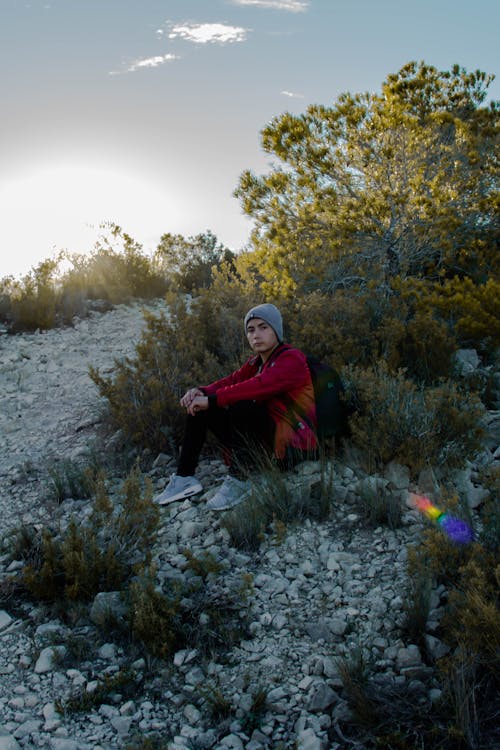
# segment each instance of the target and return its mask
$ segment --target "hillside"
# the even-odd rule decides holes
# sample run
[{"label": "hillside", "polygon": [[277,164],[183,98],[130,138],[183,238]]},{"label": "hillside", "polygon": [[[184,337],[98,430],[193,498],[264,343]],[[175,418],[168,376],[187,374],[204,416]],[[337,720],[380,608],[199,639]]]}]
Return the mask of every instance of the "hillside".
[{"label": "hillside", "polygon": [[[124,605],[112,591],[98,594],[91,606],[82,605],[78,615],[21,599],[4,585],[0,616],[0,710],[0,748],[45,747],[63,750],[164,747],[226,749],[295,748],[309,750],[373,747],[369,722],[382,726],[391,743],[415,725],[431,748],[433,740],[421,724],[442,721],[445,686],[435,663],[452,651],[443,638],[441,623],[449,593],[445,585],[435,582],[419,638],[408,630],[408,547],[418,545],[427,523],[408,503],[408,492],[433,493],[437,488],[437,476],[428,470],[412,483],[405,467],[390,463],[382,476],[368,476],[348,453],[329,462],[326,479],[319,463],[305,463],[286,479],[287,498],[301,497],[312,503],[328,494],[328,512],[287,525],[277,523],[254,552],[237,548],[222,515],[208,512],[203,502],[226,470],[221,460],[208,455],[199,469],[207,494],[161,509],[157,541],[151,550],[157,586],[194,585],[179,606],[183,623],[189,623],[189,638],[171,654],[161,657],[161,632],[156,633],[156,654],[109,628],[109,614],[119,623]],[[90,363],[106,374],[112,372],[114,360],[133,355],[144,324],[141,304],[93,313],[70,328],[0,338],[0,505],[3,535],[20,525],[66,527],[71,514],[82,524],[91,517],[91,500],[82,496],[54,498],[54,481],[64,464],[110,459],[109,497],[119,503],[119,487],[125,473],[120,436],[105,431],[104,402],[87,373]],[[469,504],[472,522],[480,530],[478,513],[491,492],[480,483],[481,466],[499,467],[498,412],[489,412],[489,441],[476,463],[455,475],[461,499]],[[156,490],[161,489],[174,465],[172,455],[144,453],[141,464]],[[12,541],[4,537],[1,565],[3,582],[23,567],[22,559],[12,559]],[[368,502],[375,497],[386,498],[395,516],[375,519]],[[353,694],[367,684],[365,727],[353,710]],[[484,735],[491,746],[495,739],[484,718]],[[156,301],[148,308],[158,313],[164,304]]]}]

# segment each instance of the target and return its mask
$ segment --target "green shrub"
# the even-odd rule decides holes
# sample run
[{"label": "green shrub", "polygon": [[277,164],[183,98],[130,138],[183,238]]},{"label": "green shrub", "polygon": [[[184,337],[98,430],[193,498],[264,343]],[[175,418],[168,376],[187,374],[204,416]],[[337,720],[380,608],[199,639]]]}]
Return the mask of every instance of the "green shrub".
[{"label": "green shrub", "polygon": [[402,518],[402,511],[401,502],[399,498],[391,492],[378,487],[373,489],[364,488],[359,495],[360,505],[364,516],[370,524],[376,526],[381,525],[386,525],[393,529],[400,527]]},{"label": "green shrub", "polygon": [[[161,587],[155,582],[153,570],[146,570],[132,581],[128,593],[129,625],[132,638],[154,656],[165,659],[180,647],[196,648],[205,655],[227,649],[248,635],[246,610],[248,606],[248,586],[242,584],[228,587],[220,576],[213,573],[204,579],[200,577],[167,583]],[[203,566],[204,562],[200,561],[194,566]]]},{"label": "green shrub", "polygon": [[131,583],[129,590],[129,622],[132,636],[135,640],[139,641],[146,650],[154,656],[161,658],[165,658],[182,644],[182,624],[179,604],[182,593],[181,587],[173,590],[168,595],[156,589],[153,579],[148,576],[144,576]]},{"label": "green shrub", "polygon": [[205,686],[200,688],[201,697],[204,699],[210,718],[216,721],[227,718],[232,714],[232,704],[229,698],[225,696],[218,681],[217,682],[209,683]]},{"label": "green shrub", "polygon": [[272,462],[256,456],[254,463],[256,469],[251,479],[251,493],[239,506],[225,514],[221,524],[229,533],[233,546],[255,551],[259,548],[267,532],[274,530],[277,537],[282,537],[287,526],[305,519],[324,520],[330,516],[333,499],[333,464],[323,456],[318,465],[320,480],[311,486],[300,478],[300,464],[296,473],[282,473]]},{"label": "green shrub", "polygon": [[480,545],[474,545],[470,551],[469,559],[459,570],[460,577],[455,588],[450,591],[447,611],[443,624],[446,639],[454,646],[459,645],[470,654],[475,654],[489,670],[500,676],[500,655],[498,651],[500,640],[500,611],[499,607],[500,559],[485,551]]},{"label": "green shrub", "polygon": [[500,553],[500,467],[491,466],[482,472],[481,477],[481,484],[490,491],[490,496],[488,500],[481,509],[480,515],[481,521],[481,530],[479,536],[479,540],[486,550],[495,555]]},{"label": "green shrub", "polygon": [[461,653],[460,662],[446,675],[441,700],[432,704],[428,697],[428,690],[436,684],[422,676],[419,681],[406,681],[403,685],[397,684],[388,677],[375,674],[373,667],[365,661],[360,651],[357,649],[343,659],[338,661],[337,666],[343,685],[343,694],[347,701],[352,715],[335,723],[332,728],[331,739],[342,740],[342,746],[355,746],[378,749],[411,750],[418,748],[429,750],[465,750],[495,746],[496,730],[495,717],[497,706],[491,684],[485,687],[478,678],[473,660]]},{"label": "green shrub", "polygon": [[258,686],[252,694],[252,701],[249,710],[245,714],[241,721],[242,730],[249,735],[250,735],[261,726],[267,707],[267,689]]},{"label": "green shrub", "polygon": [[212,577],[200,583],[194,582],[187,587],[188,595],[183,597],[181,604],[182,623],[181,628],[183,643],[192,648],[196,648],[203,654],[209,656],[219,652],[226,652],[242,640],[249,638],[248,623],[248,610],[251,603],[251,590],[244,575],[239,579],[227,584],[223,576]]},{"label": "green shrub", "polygon": [[442,701],[447,711],[449,745],[451,749],[460,748],[467,750],[471,748],[484,748],[495,747],[498,743],[498,675],[485,674],[484,665],[474,652],[467,651],[467,647],[459,646],[451,657],[443,660],[441,670],[444,691]]},{"label": "green shrub", "polygon": [[111,695],[118,692],[123,695],[132,697],[136,694],[138,687],[137,675],[132,671],[128,669],[123,669],[112,675],[106,675],[99,681],[95,690],[89,693],[84,686],[74,691],[70,697],[62,701],[56,701],[56,710],[63,715],[69,715],[77,713],[87,713],[97,708],[108,701]]},{"label": "green shrub", "polygon": [[445,323],[433,317],[431,310],[417,312],[407,323],[401,340],[398,346],[399,356],[399,367],[404,369],[409,377],[417,382],[431,385],[436,383],[443,378],[449,378],[452,374],[453,364],[453,356],[457,348],[456,340]]},{"label": "green shrub", "polygon": [[123,483],[121,502],[114,509],[101,479],[98,485],[91,515],[85,520],[72,518],[65,529],[45,527],[27,534],[21,530],[23,556],[26,563],[21,575],[21,581],[33,598],[47,602],[74,601],[90,601],[100,591],[116,590],[124,587],[135,570],[141,566],[149,564],[158,521],[158,510],[151,500],[152,493],[150,485],[143,491],[138,473],[134,471]]},{"label": "green shrub", "polygon": [[55,463],[48,469],[49,479],[49,488],[50,498],[60,503],[69,498],[80,499],[90,498],[97,478],[94,467],[82,465],[70,460],[65,460]]},{"label": "green shrub", "polygon": [[420,308],[431,309],[452,328],[461,347],[475,348],[488,356],[494,354],[500,343],[500,282],[498,278],[498,269],[490,269],[488,274],[483,274],[481,279],[474,279],[467,275],[458,275],[435,282],[412,281],[408,286],[408,293],[415,295],[416,303]]},{"label": "green shrub", "polygon": [[[428,582],[444,583],[448,590],[448,599],[441,625],[440,638],[451,647],[450,654],[438,663],[443,685],[443,708],[447,725],[447,747],[489,747],[495,736],[500,659],[498,651],[500,640],[500,612],[499,605],[500,563],[497,549],[483,545],[481,540],[465,545],[455,544],[435,527],[425,532],[419,545],[409,550],[408,558],[410,585],[416,593],[422,595],[425,604]],[[418,621],[414,619],[413,624],[418,631],[424,624],[425,607],[416,606],[420,615]]]},{"label": "green shrub", "polygon": [[88,299],[105,299],[114,304],[127,302],[134,298],[149,299],[162,296],[167,289],[168,284],[163,273],[157,269],[153,260],[143,253],[142,246],[116,224],[111,223],[105,227],[109,232],[99,238],[92,253],[84,255],[67,255],[66,259],[74,268],[66,274],[63,280],[63,289],[71,290],[83,288]]},{"label": "green shrub", "polygon": [[51,328],[55,325],[59,294],[56,285],[56,277],[60,258],[43,261],[18,281],[7,279],[3,279],[3,295],[8,298],[8,304],[4,303],[5,315],[4,321],[8,324],[12,332],[31,331]]},{"label": "green shrub", "polygon": [[169,281],[171,289],[190,293],[200,289],[211,287],[214,275],[214,270],[224,264],[233,272],[232,264],[234,259],[234,254],[217,241],[216,236],[208,229],[207,232],[186,239],[181,234],[174,235],[167,233],[162,236],[155,252],[154,261],[155,265]]},{"label": "green shrub", "polygon": [[369,686],[369,681],[372,669],[366,660],[361,648],[357,647],[350,652],[347,656],[337,659],[336,664],[346,698],[357,722],[363,727],[372,727],[379,721],[379,708],[370,693]]},{"label": "green shrub", "polygon": [[130,740],[128,740],[124,746],[124,750],[167,750],[170,745],[171,741],[170,735],[166,736],[162,736],[157,733],[153,733],[150,735],[143,735],[138,733],[132,732],[132,736]]},{"label": "green shrub", "polygon": [[[162,296],[168,288],[168,280],[152,259],[145,255],[140,244],[135,241],[116,224],[109,224],[108,233],[99,239],[93,252],[84,255],[65,253],[60,253],[52,259],[43,261],[18,281],[8,276],[0,281],[0,320],[6,323],[13,333],[51,328],[57,325],[70,324],[75,315],[86,315],[88,299],[103,299],[109,301],[110,305],[127,302],[135,298],[148,299]],[[70,266],[69,270],[61,271],[62,261]]]},{"label": "green shrub", "polygon": [[480,450],[484,433],[481,424],[484,410],[478,398],[471,394],[462,394],[453,383],[447,382],[432,388],[424,388],[407,379],[403,372],[390,373],[386,365],[382,363],[368,370],[346,368],[343,372],[348,391],[356,406],[356,413],[351,417],[350,424],[353,444],[364,453],[369,471],[377,470],[393,459],[409,467],[414,474],[426,466],[460,467]]},{"label": "green shrub", "polygon": [[409,577],[408,583],[403,602],[404,621],[403,630],[407,638],[409,643],[416,644],[421,648],[425,648],[425,639],[426,627],[429,615],[430,609],[432,582],[430,572],[426,569],[419,568],[413,571],[413,575]]},{"label": "green shrub", "polygon": [[96,368],[90,368],[90,375],[109,404],[111,420],[132,442],[156,451],[173,449],[182,432],[184,416],[178,404],[180,397],[188,387],[209,383],[238,367],[249,352],[245,348],[242,321],[249,304],[239,286],[228,287],[222,284],[202,293],[190,303],[184,296],[166,295],[170,313],[156,317],[146,313],[146,328],[138,345],[136,357],[117,364],[113,377],[103,377]]},{"label": "green shrub", "polygon": [[182,553],[186,558],[188,565],[188,569],[192,571],[196,576],[205,580],[210,576],[218,575],[223,569],[223,565],[210,553],[204,553],[202,557],[197,557],[187,548],[182,551]]},{"label": "green shrub", "polygon": [[333,295],[316,291],[300,294],[292,301],[283,301],[282,306],[287,330],[294,345],[331,363],[338,368],[347,364],[366,368],[375,365],[381,358],[387,363],[391,371],[404,368],[409,379],[428,384],[434,383],[441,378],[450,376],[452,369],[452,356],[457,347],[455,339],[445,323],[434,318],[431,310],[422,311],[413,309],[398,291],[393,290],[388,294],[381,293],[379,289],[368,287],[354,290],[338,289]]}]

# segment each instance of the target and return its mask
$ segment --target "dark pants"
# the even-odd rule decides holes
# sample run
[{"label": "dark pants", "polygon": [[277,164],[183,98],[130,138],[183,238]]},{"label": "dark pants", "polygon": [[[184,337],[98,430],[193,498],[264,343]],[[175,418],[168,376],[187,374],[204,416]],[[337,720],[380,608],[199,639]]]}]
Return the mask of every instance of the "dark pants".
[{"label": "dark pants", "polygon": [[190,476],[194,475],[202,448],[204,444],[208,429],[212,432],[221,445],[230,466],[230,473],[243,478],[252,470],[259,467],[259,459],[272,456],[274,440],[274,424],[268,413],[266,406],[252,401],[242,401],[228,408],[212,407],[205,411],[198,412],[193,416],[187,415],[184,435],[177,472],[181,476]]}]

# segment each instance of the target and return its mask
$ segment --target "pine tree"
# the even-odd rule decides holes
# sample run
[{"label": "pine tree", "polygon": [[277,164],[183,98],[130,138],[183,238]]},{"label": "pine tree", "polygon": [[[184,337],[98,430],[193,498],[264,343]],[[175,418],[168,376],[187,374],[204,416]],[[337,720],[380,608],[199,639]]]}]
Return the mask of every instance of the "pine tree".
[{"label": "pine tree", "polygon": [[290,295],[298,289],[320,288],[326,291],[369,284],[387,289],[396,277],[436,279],[469,276],[481,284],[496,270],[496,250],[499,234],[498,209],[498,103],[486,104],[487,90],[493,77],[479,71],[470,73],[455,65],[451,71],[440,71],[426,64],[411,62],[385,80],[379,93],[342,94],[332,106],[311,105],[303,115],[281,114],[261,131],[264,150],[278,159],[269,173],[259,177],[247,171],[242,174],[235,194],[240,198],[244,211],[255,220],[252,262],[265,279],[264,288],[273,295]]}]

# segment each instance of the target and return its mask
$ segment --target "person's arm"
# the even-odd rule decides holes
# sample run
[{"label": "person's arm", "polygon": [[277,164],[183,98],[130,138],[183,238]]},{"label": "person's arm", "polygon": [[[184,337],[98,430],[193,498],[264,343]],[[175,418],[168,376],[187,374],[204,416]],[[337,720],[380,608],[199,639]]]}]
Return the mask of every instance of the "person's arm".
[{"label": "person's arm", "polygon": [[199,386],[189,389],[180,400],[180,405],[185,408],[188,413],[193,415],[198,411],[208,409],[210,403],[216,405],[215,394],[219,388],[235,384],[251,377],[255,374],[256,370],[255,358],[251,358],[238,370],[225,377],[206,386]]},{"label": "person's arm", "polygon": [[300,388],[310,383],[310,375],[305,356],[300,350],[289,349],[282,352],[278,358],[270,363],[263,371],[244,381],[227,385],[217,389],[215,396],[217,405],[222,407],[227,406],[242,400],[254,400],[261,401],[266,400],[277,394],[289,392]]},{"label": "person's arm", "polygon": [[258,358],[252,357],[239,369],[224,377],[208,385],[200,386],[201,391],[206,395],[210,396],[216,393],[221,389],[244,381],[254,376],[257,371],[257,366],[256,362]]}]

